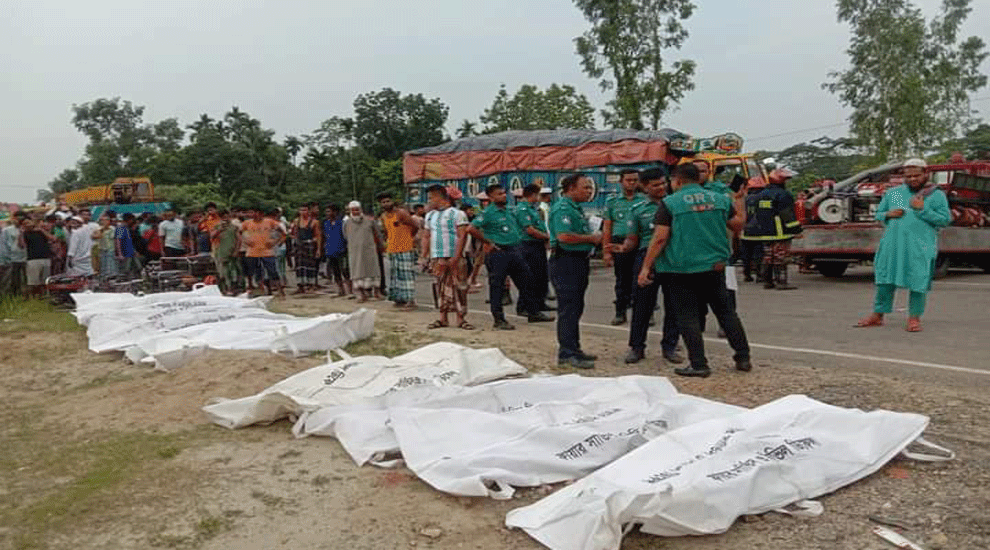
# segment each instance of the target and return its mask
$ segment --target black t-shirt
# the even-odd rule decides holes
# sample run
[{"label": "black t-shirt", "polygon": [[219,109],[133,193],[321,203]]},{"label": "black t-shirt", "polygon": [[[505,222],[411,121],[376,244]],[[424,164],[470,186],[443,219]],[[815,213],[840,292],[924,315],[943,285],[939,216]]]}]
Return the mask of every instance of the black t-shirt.
[{"label": "black t-shirt", "polygon": [[[663,200],[659,201],[657,210],[654,219],[654,226],[671,226],[673,219],[672,215]],[[730,205],[728,216],[731,220],[735,215],[735,208],[734,203]]]},{"label": "black t-shirt", "polygon": [[24,238],[26,246],[27,260],[48,259],[52,257],[51,247],[47,238],[43,232],[34,230],[24,232]]}]

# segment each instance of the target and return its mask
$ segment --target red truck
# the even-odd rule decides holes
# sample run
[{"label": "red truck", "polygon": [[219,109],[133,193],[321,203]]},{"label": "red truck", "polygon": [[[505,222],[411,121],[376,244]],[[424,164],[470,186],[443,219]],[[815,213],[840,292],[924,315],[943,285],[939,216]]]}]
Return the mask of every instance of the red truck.
[{"label": "red truck", "polygon": [[[841,277],[849,265],[872,260],[883,233],[883,226],[873,218],[885,190],[903,183],[899,163],[891,163],[863,171],[798,201],[797,213],[803,224],[803,237],[793,240],[792,253],[803,267],[814,269],[828,277]],[[951,225],[939,231],[939,251],[935,276],[943,277],[951,266],[979,267],[990,274],[990,161],[960,162],[932,165],[926,169],[932,179],[947,195],[953,218]]]}]

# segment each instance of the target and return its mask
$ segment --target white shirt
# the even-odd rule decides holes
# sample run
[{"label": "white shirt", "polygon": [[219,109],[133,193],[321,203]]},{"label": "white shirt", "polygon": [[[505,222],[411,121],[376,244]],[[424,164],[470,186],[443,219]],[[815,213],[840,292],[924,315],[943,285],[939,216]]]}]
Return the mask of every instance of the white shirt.
[{"label": "white shirt", "polygon": [[456,207],[449,207],[441,211],[434,210],[428,213],[425,219],[426,230],[430,231],[430,258],[449,258],[454,256],[458,237],[457,228],[468,224],[467,215]]},{"label": "white shirt", "polygon": [[164,220],[159,223],[158,233],[162,240],[163,247],[178,249],[183,249],[184,247],[182,240],[182,232],[184,225],[183,221],[179,219],[173,219],[172,221]]},{"label": "white shirt", "polygon": [[67,252],[67,258],[71,260],[72,266],[66,272],[71,275],[89,275],[93,274],[91,258],[91,250],[94,244],[92,237],[93,232],[97,230],[99,226],[94,222],[90,222],[74,230],[70,235]]}]

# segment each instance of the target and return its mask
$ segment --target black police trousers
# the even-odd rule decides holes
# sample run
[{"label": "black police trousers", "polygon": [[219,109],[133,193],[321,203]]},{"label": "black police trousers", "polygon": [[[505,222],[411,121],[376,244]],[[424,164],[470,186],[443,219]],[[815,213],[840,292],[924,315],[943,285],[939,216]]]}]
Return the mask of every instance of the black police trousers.
[{"label": "black police trousers", "polygon": [[[636,284],[636,273],[634,269],[637,256],[637,251],[613,254],[613,263],[615,279],[615,306],[616,316],[625,317],[628,309],[633,299],[633,295]],[[625,237],[615,237],[611,241],[616,244],[620,244],[625,241]]]},{"label": "black police trousers", "polygon": [[530,270],[523,258],[521,245],[494,248],[486,255],[485,263],[488,273],[489,296],[491,311],[495,320],[504,320],[503,299],[507,275],[519,290],[519,300],[523,304],[521,308],[524,313],[531,315],[539,314],[540,308],[536,302],[532,284],[532,278]]},{"label": "black police trousers", "polygon": [[542,310],[548,293],[549,281],[548,263],[544,241],[523,241],[521,246],[523,258],[529,268],[531,276],[532,285],[538,307]]},{"label": "black police trousers", "polygon": [[559,350],[558,359],[565,359],[579,355],[582,351],[580,346],[579,325],[585,304],[584,299],[589,280],[590,265],[587,254],[564,251],[559,249],[554,251],[549,261],[550,278],[557,294],[557,316],[556,325]]},{"label": "black police trousers", "polygon": [[750,349],[744,329],[736,312],[730,306],[724,271],[707,271],[709,272],[682,274],[674,273],[661,274],[662,284],[666,285],[674,308],[677,325],[688,351],[689,360],[692,368],[701,369],[708,367],[701,328],[699,311],[703,305],[709,306],[726,334],[730,345],[734,351],[734,359],[738,361],[750,358]]},{"label": "black police trousers", "polygon": [[[630,326],[629,347],[636,350],[645,350],[650,318],[655,308],[661,287],[660,277],[655,274],[652,283],[645,287],[641,287],[637,284],[633,293],[633,311]],[[673,306],[670,299],[670,293],[664,286],[663,291],[664,302],[663,307],[663,334],[661,344],[662,351],[671,353],[675,350],[680,334],[678,329]],[[643,248],[636,252],[634,275],[638,278],[647,250]]]}]

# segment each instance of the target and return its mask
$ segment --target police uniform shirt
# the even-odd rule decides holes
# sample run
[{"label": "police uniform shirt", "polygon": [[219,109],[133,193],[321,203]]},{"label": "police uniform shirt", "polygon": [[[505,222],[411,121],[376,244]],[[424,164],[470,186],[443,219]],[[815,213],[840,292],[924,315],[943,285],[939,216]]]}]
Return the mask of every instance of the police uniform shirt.
[{"label": "police uniform shirt", "polygon": [[668,273],[697,273],[715,270],[717,265],[726,265],[732,252],[726,229],[728,220],[735,216],[735,210],[732,202],[726,195],[707,190],[696,184],[688,184],[673,194],[666,197],[658,204],[653,224],[671,227],[671,233],[667,244],[654,266],[657,272]]},{"label": "police uniform shirt", "polygon": [[612,221],[611,237],[625,237],[628,233],[628,223],[632,215],[632,209],[637,205],[643,202],[649,202],[648,198],[641,193],[637,192],[630,200],[623,195],[610,197],[606,201],[603,219]]},{"label": "police uniform shirt", "polygon": [[568,244],[558,241],[558,235],[564,233],[584,235],[590,235],[591,231],[587,220],[580,206],[569,197],[565,196],[554,203],[549,216],[548,229],[551,247],[573,252],[584,252],[589,253],[594,249],[594,245],[590,243]]},{"label": "police uniform shirt", "polygon": [[541,241],[531,235],[525,230],[531,226],[538,231],[543,233],[547,233],[546,226],[536,208],[529,201],[522,201],[516,205],[515,212],[516,219],[522,231],[522,240],[527,242],[532,241]]},{"label": "police uniform shirt", "polygon": [[521,242],[522,232],[514,214],[508,207],[500,208],[492,203],[473,219],[472,225],[482,231],[486,239],[499,247],[516,245]]},{"label": "police uniform shirt", "polygon": [[648,247],[654,231],[656,213],[660,203],[647,199],[633,207],[628,225],[627,234],[636,234],[638,237],[638,249],[642,250]]}]

